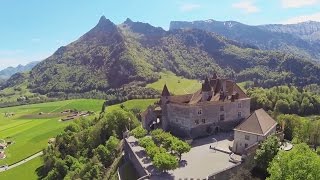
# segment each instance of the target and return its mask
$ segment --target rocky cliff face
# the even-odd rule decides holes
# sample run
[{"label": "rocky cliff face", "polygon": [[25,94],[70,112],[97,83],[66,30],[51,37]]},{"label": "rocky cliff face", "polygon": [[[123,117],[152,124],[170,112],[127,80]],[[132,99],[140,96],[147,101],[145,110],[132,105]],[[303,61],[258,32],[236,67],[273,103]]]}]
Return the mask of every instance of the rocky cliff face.
[{"label": "rocky cliff face", "polygon": [[171,22],[170,29],[190,29],[194,28],[212,32],[216,33],[230,39],[244,43],[250,44],[264,50],[278,50],[293,53],[299,56],[306,56],[312,58],[316,60],[320,59],[320,43],[316,41],[319,39],[319,23],[315,22],[311,22],[303,23],[292,25],[272,25],[252,26],[233,21],[222,21],[208,20],[206,21],[194,21],[192,22],[176,21]]},{"label": "rocky cliff face", "polygon": [[312,41],[316,41],[320,40],[320,22],[310,21],[306,22],[305,22],[294,24],[271,24],[258,26],[259,28],[271,31],[271,32],[275,32],[286,33],[294,35],[300,37],[300,38]]}]

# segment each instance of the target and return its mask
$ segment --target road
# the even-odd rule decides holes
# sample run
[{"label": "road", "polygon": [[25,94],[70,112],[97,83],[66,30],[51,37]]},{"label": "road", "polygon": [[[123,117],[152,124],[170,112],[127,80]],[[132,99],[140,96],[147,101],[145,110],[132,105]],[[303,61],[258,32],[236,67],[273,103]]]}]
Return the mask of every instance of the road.
[{"label": "road", "polygon": [[43,155],[43,152],[41,151],[31,156],[16,163],[11,165],[6,168],[0,168],[0,172],[1,172],[14,168],[23,164],[33,159],[42,155]]}]

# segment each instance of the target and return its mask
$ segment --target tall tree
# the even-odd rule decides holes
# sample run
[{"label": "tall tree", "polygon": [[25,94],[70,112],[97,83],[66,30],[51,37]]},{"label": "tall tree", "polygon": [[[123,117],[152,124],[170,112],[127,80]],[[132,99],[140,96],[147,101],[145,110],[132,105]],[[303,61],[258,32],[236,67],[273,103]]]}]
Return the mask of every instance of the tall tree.
[{"label": "tall tree", "polygon": [[279,141],[277,137],[273,135],[271,136],[269,136],[260,146],[258,150],[257,148],[256,154],[254,158],[258,167],[262,170],[267,171],[268,166],[269,164],[277,154],[279,150]]},{"label": "tall tree", "polygon": [[292,150],[288,151],[280,151],[270,164],[268,170],[270,177],[266,180],[278,180],[282,179],[303,180],[316,180],[320,179],[320,156],[315,153],[317,152],[312,151],[307,144],[302,143],[294,146]]}]

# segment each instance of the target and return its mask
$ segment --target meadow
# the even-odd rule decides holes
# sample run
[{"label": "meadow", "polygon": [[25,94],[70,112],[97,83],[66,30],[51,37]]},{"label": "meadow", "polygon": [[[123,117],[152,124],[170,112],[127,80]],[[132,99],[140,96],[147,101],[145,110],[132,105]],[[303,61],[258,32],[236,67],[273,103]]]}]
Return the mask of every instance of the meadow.
[{"label": "meadow", "polygon": [[170,72],[163,72],[161,73],[160,74],[161,78],[157,81],[153,83],[147,85],[147,87],[155,89],[161,92],[163,88],[164,85],[166,84],[169,90],[169,92],[175,95],[177,95],[193,93],[200,89],[201,87],[201,83],[199,80],[195,80],[187,79],[183,77],[177,76],[174,73]]},{"label": "meadow", "polygon": [[[5,108],[0,109],[0,139],[4,139],[8,138],[16,143],[9,146],[5,151],[8,157],[4,160],[0,160],[0,164],[12,164],[40,151],[46,147],[48,143],[48,139],[54,137],[62,131],[71,121],[62,122],[58,121],[62,116],[61,112],[68,109],[74,109],[86,111],[94,111],[97,115],[101,110],[104,100],[82,99],[78,100],[70,100],[21,106]],[[37,179],[36,169],[43,165],[41,157],[38,157],[22,165],[4,172],[0,172],[0,179]],[[130,100],[123,103],[110,106],[107,107],[106,112],[121,108],[121,106],[129,110],[134,109],[139,109],[143,111],[151,104],[157,101],[157,99],[139,99],[137,100]],[[5,117],[5,113],[14,114],[12,117]],[[39,118],[39,113],[44,113],[43,118]]]},{"label": "meadow", "polygon": [[[87,100],[81,99],[79,100],[71,100],[38,104],[19,106],[0,109],[0,139],[8,139],[14,142],[13,144],[8,147],[5,151],[7,158],[0,160],[0,165],[5,164],[12,164],[40,151],[47,146],[48,139],[54,137],[62,131],[71,121],[63,122],[58,121],[64,115],[60,112],[69,109],[73,109],[91,111],[100,112],[104,100]],[[40,115],[36,118],[32,118],[32,115],[37,115],[40,113],[45,113],[43,114],[51,113],[55,116],[48,116],[44,115],[42,119]],[[7,114],[13,114],[13,116],[7,117],[4,115]]]}]

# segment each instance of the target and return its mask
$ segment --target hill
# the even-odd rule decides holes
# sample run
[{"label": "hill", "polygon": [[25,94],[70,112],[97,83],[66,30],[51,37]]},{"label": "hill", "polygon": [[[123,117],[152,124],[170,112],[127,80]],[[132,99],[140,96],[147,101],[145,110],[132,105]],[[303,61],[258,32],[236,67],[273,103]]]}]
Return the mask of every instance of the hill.
[{"label": "hill", "polygon": [[119,96],[125,96],[129,99],[136,97],[150,97],[159,93],[143,86],[149,83],[154,82],[160,78],[160,73],[164,71],[170,71],[177,75],[192,79],[202,78],[215,72],[222,76],[228,76],[238,81],[253,80],[262,86],[271,86],[283,84],[291,84],[302,86],[313,83],[319,83],[320,75],[320,67],[310,60],[305,58],[274,51],[264,51],[250,45],[227,39],[217,34],[197,29],[175,29],[166,31],[158,27],[154,27],[148,23],[134,22],[129,19],[117,26],[103,16],[95,27],[71,44],[59,48],[54,54],[38,64],[29,73],[17,74],[8,80],[4,88],[14,87],[26,82],[29,90],[33,93],[68,97],[72,94],[96,93],[97,91],[107,94]]},{"label": "hill", "polygon": [[205,21],[195,21],[191,22],[179,21],[172,21],[170,24],[170,30],[177,29],[186,29],[195,28],[217,33],[230,39],[249,44],[258,48],[265,50],[280,50],[285,52],[289,52],[298,56],[306,56],[312,58],[316,60],[320,59],[320,44],[317,40],[319,39],[320,35],[320,23],[316,22],[309,22],[296,24],[286,25],[277,24],[273,25],[266,25],[254,26],[243,24],[239,22],[233,21],[222,21],[209,20]]},{"label": "hill", "polygon": [[16,67],[8,67],[0,71],[0,79],[9,79],[12,75],[17,73],[30,71],[31,69],[39,63],[38,61],[34,61],[34,62],[29,63],[25,65],[19,65]]}]

